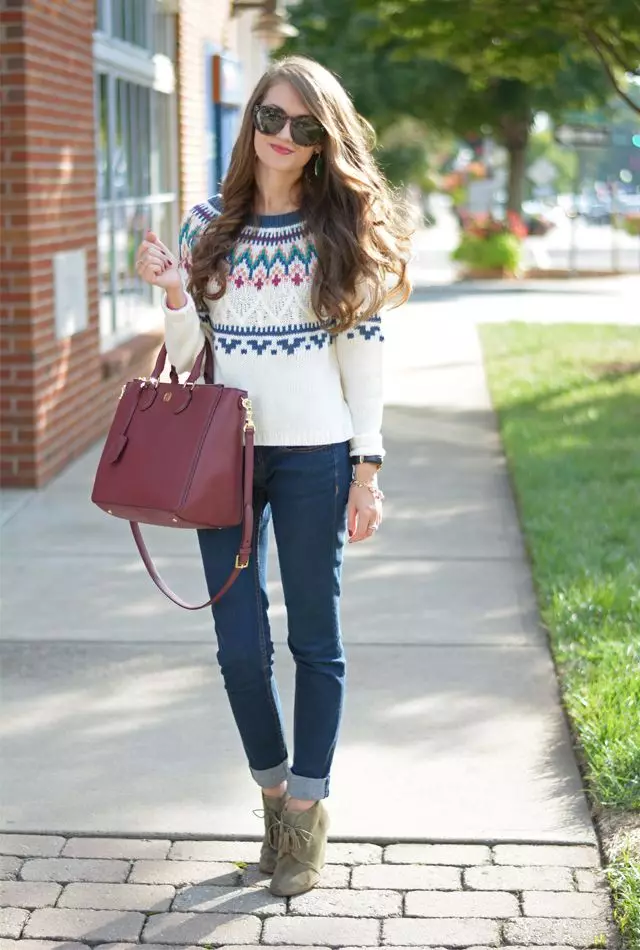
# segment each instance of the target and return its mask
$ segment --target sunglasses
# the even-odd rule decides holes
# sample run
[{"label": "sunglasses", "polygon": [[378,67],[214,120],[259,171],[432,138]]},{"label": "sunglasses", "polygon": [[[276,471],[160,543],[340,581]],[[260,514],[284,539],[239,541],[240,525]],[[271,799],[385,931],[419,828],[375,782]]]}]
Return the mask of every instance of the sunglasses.
[{"label": "sunglasses", "polygon": [[307,147],[319,144],[327,134],[323,125],[311,115],[291,117],[280,107],[273,105],[255,105],[253,112],[253,122],[256,129],[261,133],[267,135],[276,135],[281,131],[289,119],[291,136],[294,143],[300,146]]}]

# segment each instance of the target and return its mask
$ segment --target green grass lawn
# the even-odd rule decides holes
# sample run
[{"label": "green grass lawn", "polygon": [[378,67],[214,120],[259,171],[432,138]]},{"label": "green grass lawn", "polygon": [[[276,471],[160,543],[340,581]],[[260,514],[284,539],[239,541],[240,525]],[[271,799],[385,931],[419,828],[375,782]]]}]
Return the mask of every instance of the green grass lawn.
[{"label": "green grass lawn", "polygon": [[[542,618],[547,628],[560,677],[562,695],[581,747],[580,760],[589,794],[603,806],[640,811],[640,327],[589,325],[530,325],[513,323],[480,327],[493,404],[496,408],[532,566]],[[640,860],[637,854],[622,852],[608,871],[616,902],[616,914],[629,950],[640,950]]]}]

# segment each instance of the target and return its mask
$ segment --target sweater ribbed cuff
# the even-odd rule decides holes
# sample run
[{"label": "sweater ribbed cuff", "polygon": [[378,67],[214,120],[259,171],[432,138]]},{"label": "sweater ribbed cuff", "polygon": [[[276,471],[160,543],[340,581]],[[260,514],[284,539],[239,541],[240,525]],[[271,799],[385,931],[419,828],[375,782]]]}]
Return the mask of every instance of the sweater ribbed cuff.
[{"label": "sweater ribbed cuff", "polygon": [[166,291],[163,295],[161,302],[163,310],[170,318],[183,316],[193,311],[194,307],[193,301],[190,295],[185,290],[186,302],[181,308],[173,309],[168,304],[167,295]]},{"label": "sweater ribbed cuff", "polygon": [[380,455],[383,459],[386,453],[382,441],[382,435],[365,434],[354,436],[350,441],[350,455]]}]

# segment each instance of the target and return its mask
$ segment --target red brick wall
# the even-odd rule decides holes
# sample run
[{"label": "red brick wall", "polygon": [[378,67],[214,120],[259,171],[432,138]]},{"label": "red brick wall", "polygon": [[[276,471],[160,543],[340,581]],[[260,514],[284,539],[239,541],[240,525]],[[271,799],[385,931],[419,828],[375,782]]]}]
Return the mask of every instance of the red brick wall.
[{"label": "red brick wall", "polygon": [[[2,222],[0,296],[0,483],[6,486],[41,486],[103,433],[114,411],[114,398],[125,378],[147,371],[157,339],[141,338],[138,343],[111,354],[108,362],[100,358],[96,245],[96,182],[92,42],[95,0],[3,0],[0,16],[0,64],[2,69],[0,170]],[[85,249],[87,262],[88,328],[68,339],[56,340],[53,301],[53,255],[60,250]]]}]

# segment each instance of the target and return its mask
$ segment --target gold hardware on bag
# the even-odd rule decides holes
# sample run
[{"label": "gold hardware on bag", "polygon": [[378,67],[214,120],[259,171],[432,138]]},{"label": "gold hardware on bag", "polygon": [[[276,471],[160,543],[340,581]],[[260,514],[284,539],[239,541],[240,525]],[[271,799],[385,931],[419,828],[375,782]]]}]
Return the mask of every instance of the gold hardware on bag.
[{"label": "gold hardware on bag", "polygon": [[249,555],[246,559],[246,563],[240,563],[241,555],[236,555],[235,565],[236,569],[242,570],[248,568],[249,564]]},{"label": "gold hardware on bag", "polygon": [[170,392],[166,392],[163,397],[163,401],[165,402],[169,402],[170,401],[172,397],[172,393]]},{"label": "gold hardware on bag", "polygon": [[255,425],[253,419],[253,413],[251,400],[248,398],[242,398],[242,404],[246,413],[246,420],[244,426],[244,432],[248,429],[255,429]]}]

